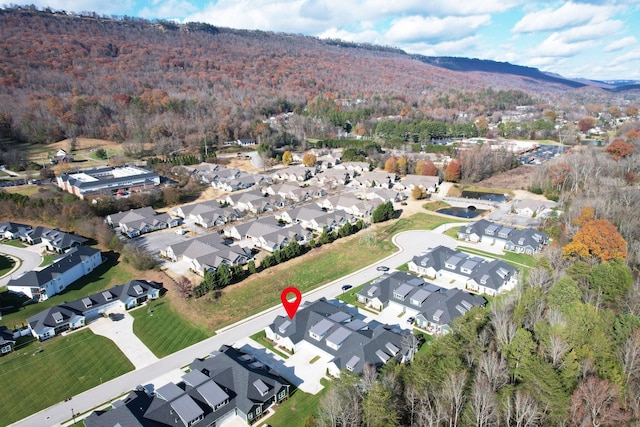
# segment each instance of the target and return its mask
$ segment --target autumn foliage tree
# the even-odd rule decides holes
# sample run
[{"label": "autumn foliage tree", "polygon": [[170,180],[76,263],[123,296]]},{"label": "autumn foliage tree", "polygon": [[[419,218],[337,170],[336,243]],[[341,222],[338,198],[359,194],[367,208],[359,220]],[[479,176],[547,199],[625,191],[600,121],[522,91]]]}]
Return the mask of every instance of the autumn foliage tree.
[{"label": "autumn foliage tree", "polygon": [[397,160],[395,157],[391,157],[385,162],[385,166],[384,170],[389,173],[395,173],[397,170]]},{"label": "autumn foliage tree", "polygon": [[305,153],[302,160],[303,165],[308,166],[313,166],[316,164],[317,160],[317,156],[311,153]]},{"label": "autumn foliage tree", "polygon": [[430,160],[426,160],[423,165],[421,171],[420,175],[431,176],[437,176],[438,174],[438,170],[434,163]]},{"label": "autumn foliage tree", "polygon": [[563,248],[563,253],[565,257],[576,257],[586,259],[595,258],[605,262],[619,258],[626,258],[627,254],[627,244],[614,225],[608,219],[595,219],[585,222],[575,235],[572,241]]},{"label": "autumn foliage tree", "polygon": [[627,157],[634,153],[635,147],[631,144],[627,142],[622,139],[615,139],[610,145],[605,148],[605,152],[609,154],[616,160]]},{"label": "autumn foliage tree", "polygon": [[461,171],[459,163],[456,160],[452,160],[448,165],[444,173],[444,177],[445,181],[454,182],[458,182],[461,177]]},{"label": "autumn foliage tree", "polygon": [[282,159],[282,163],[285,165],[290,165],[293,161],[293,156],[291,152],[292,151],[285,151],[283,154]]},{"label": "autumn foliage tree", "polygon": [[593,128],[597,122],[597,121],[594,117],[590,116],[585,116],[578,121],[578,127],[581,132],[586,132]]}]

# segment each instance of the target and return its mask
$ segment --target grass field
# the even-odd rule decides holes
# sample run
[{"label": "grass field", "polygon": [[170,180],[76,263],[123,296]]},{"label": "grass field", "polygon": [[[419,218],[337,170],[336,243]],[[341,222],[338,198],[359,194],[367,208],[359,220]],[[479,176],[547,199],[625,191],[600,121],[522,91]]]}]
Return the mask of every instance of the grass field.
[{"label": "grass field", "polygon": [[135,368],[113,342],[106,338],[94,335],[90,330],[86,329],[62,337],[58,337],[42,343],[33,341],[0,359],[0,388],[3,392],[0,401],[0,425],[7,425],[66,399],[119,376]]},{"label": "grass field", "polygon": [[4,187],[4,190],[10,193],[22,194],[29,197],[39,193],[41,187],[37,185],[21,185],[19,186]]},{"label": "grass field", "polygon": [[157,357],[161,358],[205,339],[211,336],[207,332],[200,328],[194,327],[171,309],[167,300],[159,300],[151,304],[151,314],[147,308],[142,308],[132,311],[131,315],[135,318],[133,328],[136,335]]},{"label": "grass field", "polygon": [[2,243],[4,245],[15,246],[13,247],[23,248],[27,247],[27,245],[23,243],[22,242],[22,241],[18,239],[14,239],[12,240],[3,240]]},{"label": "grass field", "polygon": [[188,303],[198,318],[206,322],[208,329],[213,330],[235,322],[280,303],[280,292],[287,287],[295,286],[303,293],[351,273],[395,252],[397,248],[391,241],[393,235],[403,231],[417,229],[429,230],[453,220],[425,213],[415,215],[387,224],[383,224],[374,230],[365,230],[353,236],[313,250],[302,257],[288,262],[275,274],[273,269],[269,269],[238,284],[225,289],[219,299],[215,300],[207,296]]},{"label": "grass field", "polygon": [[429,203],[424,203],[422,206],[423,208],[429,211],[435,212],[436,210],[450,206],[450,204],[446,202],[437,200],[438,201],[427,202]]},{"label": "grass field", "polygon": [[471,248],[464,246],[459,246],[455,249],[471,254],[479,255],[483,257],[495,259],[501,259],[519,268],[530,268],[534,266],[536,262],[536,258],[530,255],[509,252],[505,252],[504,255],[499,255]]},{"label": "grass field", "polygon": [[10,271],[12,270],[15,265],[15,263],[14,259],[0,255],[0,277],[4,276],[6,274]]},{"label": "grass field", "polygon": [[262,330],[250,336],[252,340],[268,349],[277,354],[283,358],[289,358],[289,355],[280,350],[275,348],[275,347],[270,341],[266,339],[266,334],[264,330]]},{"label": "grass field", "polygon": [[44,267],[49,265],[53,263],[53,259],[57,256],[54,254],[48,254],[43,256],[43,260],[39,266],[40,267]]},{"label": "grass field", "polygon": [[276,409],[274,414],[262,423],[260,422],[256,423],[257,426],[262,426],[269,425],[275,427],[303,426],[306,419],[310,416],[315,416],[319,402],[328,389],[329,385],[329,381],[323,378],[321,382],[324,387],[319,393],[315,395],[306,393],[299,390],[294,391],[289,399],[283,403]]},{"label": "grass field", "polygon": [[[25,307],[21,307],[16,311],[8,313],[3,313],[3,319],[2,323],[10,328],[25,322],[28,317],[32,316],[45,309],[62,303],[84,297],[108,288],[114,285],[126,283],[136,278],[136,273],[128,266],[123,265],[115,260],[114,256],[108,256],[106,261],[87,276],[81,278],[68,287],[62,294],[55,295],[43,302],[29,305]],[[0,301],[3,305],[9,305],[3,301],[16,299],[6,291],[0,293]]]}]

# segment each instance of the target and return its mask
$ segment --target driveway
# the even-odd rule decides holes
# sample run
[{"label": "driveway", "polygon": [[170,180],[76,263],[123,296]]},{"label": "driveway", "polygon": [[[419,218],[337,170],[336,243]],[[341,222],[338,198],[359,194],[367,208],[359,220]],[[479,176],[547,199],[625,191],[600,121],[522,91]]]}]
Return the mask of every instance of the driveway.
[{"label": "driveway", "polygon": [[113,318],[107,317],[103,317],[91,322],[88,326],[95,334],[105,336],[114,342],[137,369],[153,364],[159,360],[133,332],[133,317],[128,313],[124,311],[109,311]]},{"label": "driveway", "polygon": [[0,253],[5,254],[20,260],[19,265],[12,271],[1,278],[0,279],[0,287],[6,286],[9,281],[13,278],[16,278],[29,271],[37,270],[43,259],[41,255],[43,248],[42,244],[31,246],[24,248],[18,248],[10,245],[0,244]]}]

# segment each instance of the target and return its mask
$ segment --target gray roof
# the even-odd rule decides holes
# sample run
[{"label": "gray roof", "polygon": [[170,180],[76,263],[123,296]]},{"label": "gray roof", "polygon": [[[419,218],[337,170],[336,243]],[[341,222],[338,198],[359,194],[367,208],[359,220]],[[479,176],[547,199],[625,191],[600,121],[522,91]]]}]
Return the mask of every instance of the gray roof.
[{"label": "gray roof", "polygon": [[8,282],[6,286],[19,287],[41,287],[53,280],[56,277],[63,274],[83,262],[86,258],[91,257],[101,252],[97,249],[86,246],[80,246],[75,248],[60,259],[39,271],[29,271],[19,277]]}]

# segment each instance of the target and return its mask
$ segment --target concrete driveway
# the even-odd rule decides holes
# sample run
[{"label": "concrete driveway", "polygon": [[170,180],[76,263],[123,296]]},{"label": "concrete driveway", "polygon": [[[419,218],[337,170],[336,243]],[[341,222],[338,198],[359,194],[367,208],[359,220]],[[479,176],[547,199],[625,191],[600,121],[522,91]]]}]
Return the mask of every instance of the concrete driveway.
[{"label": "concrete driveway", "polygon": [[121,350],[137,369],[153,364],[159,360],[133,332],[133,318],[129,313],[122,311],[111,311],[114,320],[108,317],[99,318],[91,322],[88,326],[95,334],[104,336],[112,340]]},{"label": "concrete driveway", "polygon": [[41,244],[35,245],[24,248],[18,248],[10,245],[0,244],[0,253],[19,259],[17,267],[12,271],[1,278],[0,279],[0,287],[6,286],[6,285],[12,278],[16,278],[29,271],[37,270],[43,259],[41,254],[45,245]]}]

